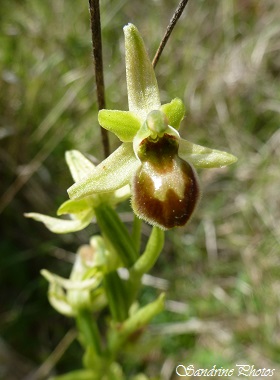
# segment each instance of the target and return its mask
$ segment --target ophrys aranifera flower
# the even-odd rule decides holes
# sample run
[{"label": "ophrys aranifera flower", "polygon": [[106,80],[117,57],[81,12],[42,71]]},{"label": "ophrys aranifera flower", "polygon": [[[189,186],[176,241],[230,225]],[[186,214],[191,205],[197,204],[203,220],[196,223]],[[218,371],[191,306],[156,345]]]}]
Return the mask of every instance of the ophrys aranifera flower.
[{"label": "ophrys aranifera flower", "polygon": [[98,118],[101,126],[114,133],[122,141],[122,145],[106,159],[97,166],[87,177],[76,183],[68,190],[71,199],[80,199],[93,194],[110,192],[129,184],[131,188],[131,204],[136,215],[150,223],[165,229],[186,224],[194,210],[199,198],[199,187],[195,167],[206,168],[222,167],[231,164],[236,161],[236,157],[228,153],[197,145],[181,138],[178,132],[179,127],[185,113],[185,108],[182,101],[177,98],[167,104],[161,105],[156,77],[141,37],[136,27],[130,23],[124,27],[126,55],[126,68],[129,111],[109,110],[100,110]]}]

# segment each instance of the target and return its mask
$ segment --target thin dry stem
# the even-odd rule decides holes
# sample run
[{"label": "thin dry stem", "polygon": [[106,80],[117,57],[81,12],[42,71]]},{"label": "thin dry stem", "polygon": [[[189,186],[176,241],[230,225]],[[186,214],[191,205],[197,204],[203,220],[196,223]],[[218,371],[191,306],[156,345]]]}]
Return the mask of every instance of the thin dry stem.
[{"label": "thin dry stem", "polygon": [[165,34],[154,57],[152,64],[155,69],[155,67],[160,57],[169,38],[173,30],[183,11],[189,0],[181,0],[176,10],[173,15],[172,19],[170,21]]},{"label": "thin dry stem", "polygon": [[[105,99],[105,92],[103,70],[102,47],[101,30],[100,13],[99,0],[89,0],[90,22],[91,26],[92,42],[94,62],[97,94],[98,106],[99,110],[106,108]],[[100,127],[101,129],[102,143],[105,157],[109,156],[110,152],[109,140],[108,133],[105,129]]]}]

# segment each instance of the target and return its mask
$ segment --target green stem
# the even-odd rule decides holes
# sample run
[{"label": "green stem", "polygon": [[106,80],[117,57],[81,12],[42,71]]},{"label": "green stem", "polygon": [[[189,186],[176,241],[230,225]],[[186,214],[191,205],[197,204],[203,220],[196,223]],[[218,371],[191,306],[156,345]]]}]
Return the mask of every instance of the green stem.
[{"label": "green stem", "polygon": [[103,281],[111,314],[113,319],[118,322],[122,322],[128,317],[129,299],[125,285],[125,284],[120,278],[116,270],[111,272],[107,273],[104,277]]},{"label": "green stem", "polygon": [[140,219],[135,215],[134,216],[133,226],[132,233],[132,239],[134,243],[137,252],[141,251],[140,250],[141,240],[141,234],[142,220]]},{"label": "green stem", "polygon": [[91,347],[94,353],[99,356],[102,354],[101,341],[98,329],[96,322],[93,317],[91,312],[89,310],[83,309],[85,310],[80,310],[76,318],[78,328],[85,348]]},{"label": "green stem", "polygon": [[105,236],[110,242],[113,246],[116,252],[119,256],[123,263],[127,268],[131,267],[136,261],[138,256],[135,247],[135,245],[128,231],[116,212],[112,208],[106,204],[102,203],[97,207],[95,209],[96,216],[98,224],[102,232]]},{"label": "green stem", "polygon": [[120,329],[119,328],[111,332],[111,336],[109,344],[110,351],[114,356],[118,353],[121,348],[132,335],[147,325],[154,316],[158,314],[164,309],[165,295],[163,292],[156,300],[138,310],[132,316],[125,320]]},{"label": "green stem", "polygon": [[154,265],[158,257],[162,250],[164,243],[164,231],[157,227],[153,227],[153,229],[144,252],[136,262],[133,266],[130,271],[130,277],[132,280],[135,275],[137,276],[141,276],[145,273],[149,272]]}]

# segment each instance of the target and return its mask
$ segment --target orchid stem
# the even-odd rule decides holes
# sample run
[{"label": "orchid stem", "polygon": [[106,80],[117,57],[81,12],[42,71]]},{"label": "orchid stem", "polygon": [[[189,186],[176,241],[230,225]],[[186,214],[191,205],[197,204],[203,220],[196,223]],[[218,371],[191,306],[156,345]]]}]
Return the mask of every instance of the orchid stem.
[{"label": "orchid stem", "polygon": [[140,219],[135,215],[134,216],[133,226],[132,233],[132,239],[135,244],[136,251],[139,253],[141,244],[141,234],[142,224],[142,220]]},{"label": "orchid stem", "polygon": [[93,350],[93,352],[97,355],[101,355],[102,351],[101,346],[101,339],[100,337],[98,328],[95,321],[92,317],[91,313],[87,310],[80,310],[78,314],[77,319],[78,328],[84,340],[83,344],[84,342],[85,347],[90,346]]},{"label": "orchid stem", "polygon": [[[106,108],[105,97],[104,77],[103,72],[102,46],[101,30],[100,13],[99,0],[89,0],[90,23],[91,27],[92,41],[93,55],[94,59],[95,75],[97,96],[98,106],[98,110]],[[110,152],[110,149],[108,133],[106,129],[100,127],[101,131],[102,143],[105,157],[109,156]]]},{"label": "orchid stem", "polygon": [[152,62],[153,67],[155,68],[158,61],[170,36],[173,30],[183,11],[189,0],[181,0],[176,10],[173,15],[172,19],[170,21],[165,33],[164,37],[163,37],[161,42]]}]

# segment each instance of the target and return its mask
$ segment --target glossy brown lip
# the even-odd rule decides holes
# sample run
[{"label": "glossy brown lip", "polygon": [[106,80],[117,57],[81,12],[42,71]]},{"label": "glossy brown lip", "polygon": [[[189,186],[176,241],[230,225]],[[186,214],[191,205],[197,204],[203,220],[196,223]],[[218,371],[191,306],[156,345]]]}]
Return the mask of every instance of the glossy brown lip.
[{"label": "glossy brown lip", "polygon": [[156,141],[148,139],[144,140],[140,146],[139,153],[139,157],[142,161],[141,167],[137,170],[132,183],[132,207],[137,215],[152,225],[156,225],[164,229],[185,225],[190,218],[195,208],[200,196],[199,186],[194,169],[186,162],[178,156],[178,144],[177,139],[173,136],[165,135]]}]

